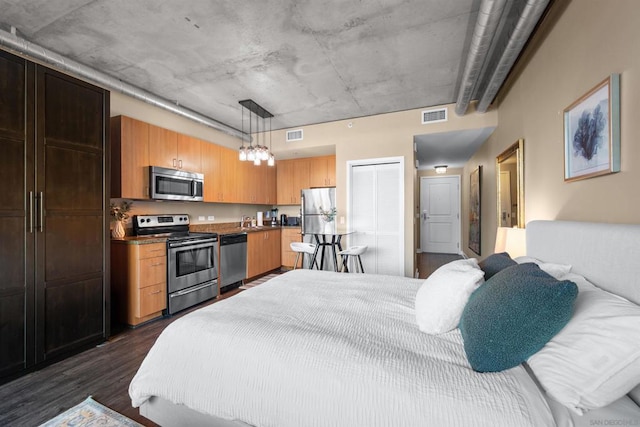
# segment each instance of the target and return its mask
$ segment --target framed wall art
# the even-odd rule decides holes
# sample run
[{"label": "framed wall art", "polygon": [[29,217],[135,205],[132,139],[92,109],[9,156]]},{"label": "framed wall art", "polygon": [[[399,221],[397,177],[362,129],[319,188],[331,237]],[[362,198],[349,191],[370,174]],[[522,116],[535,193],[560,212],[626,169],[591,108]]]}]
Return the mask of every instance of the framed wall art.
[{"label": "framed wall art", "polygon": [[477,166],[479,167],[470,174],[470,184],[469,217],[469,248],[478,255],[481,255],[481,180],[482,166]]},{"label": "framed wall art", "polygon": [[614,74],[600,83],[564,110],[564,133],[565,181],[573,181],[612,173],[620,171],[620,99],[619,74]]}]

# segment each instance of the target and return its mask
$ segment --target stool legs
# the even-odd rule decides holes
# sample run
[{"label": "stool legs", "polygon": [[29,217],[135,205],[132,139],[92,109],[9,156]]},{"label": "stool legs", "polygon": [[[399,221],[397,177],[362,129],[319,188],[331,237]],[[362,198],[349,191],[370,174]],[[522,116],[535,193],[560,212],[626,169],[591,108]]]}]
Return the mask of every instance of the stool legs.
[{"label": "stool legs", "polygon": [[[295,262],[293,268],[294,271],[297,267],[300,256],[302,255],[302,261],[303,267],[301,268],[304,268],[304,257],[305,253],[301,252],[297,252]],[[308,269],[313,269],[314,264],[316,268],[316,269],[320,269],[318,265],[317,260],[312,257],[309,261]]]},{"label": "stool legs", "polygon": [[[343,272],[349,272],[348,264],[349,258],[351,256],[355,256],[344,254],[346,255],[341,255],[342,259],[342,266],[340,271]],[[357,262],[354,261],[355,271],[357,273],[364,273],[364,270],[360,255],[354,255],[356,256],[357,258]]]}]

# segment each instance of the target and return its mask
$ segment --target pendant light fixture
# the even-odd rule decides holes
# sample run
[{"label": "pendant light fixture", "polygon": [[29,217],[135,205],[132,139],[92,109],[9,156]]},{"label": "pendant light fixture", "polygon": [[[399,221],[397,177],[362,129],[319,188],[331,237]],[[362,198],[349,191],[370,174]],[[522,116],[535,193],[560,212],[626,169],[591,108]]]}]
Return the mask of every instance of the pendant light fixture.
[{"label": "pendant light fixture", "polygon": [[[271,119],[274,115],[250,99],[239,101],[242,106],[242,131],[244,136],[244,120],[245,122],[244,112],[246,108],[249,112],[249,130],[248,134],[249,140],[249,146],[245,147],[243,135],[241,147],[239,149],[239,159],[242,161],[251,161],[256,165],[260,165],[262,161],[266,161],[269,166],[275,166],[275,159],[271,151]],[[269,147],[266,146],[266,130],[265,119],[269,118]],[[254,147],[253,140],[253,117],[255,115],[256,143]],[[262,120],[262,132],[260,130],[260,120]],[[260,134],[262,133],[262,146],[260,143]]]},{"label": "pendant light fixture", "polygon": [[275,164],[275,160],[274,156],[271,151],[271,140],[272,134],[271,129],[272,131],[271,121],[271,117],[269,117],[269,155],[267,163],[268,161],[268,166],[274,166]]}]

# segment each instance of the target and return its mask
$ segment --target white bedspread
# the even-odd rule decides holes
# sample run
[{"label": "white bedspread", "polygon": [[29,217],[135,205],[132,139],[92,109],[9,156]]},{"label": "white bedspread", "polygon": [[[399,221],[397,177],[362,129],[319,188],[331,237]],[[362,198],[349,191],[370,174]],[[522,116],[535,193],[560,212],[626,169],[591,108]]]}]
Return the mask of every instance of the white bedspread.
[{"label": "white bedspread", "polygon": [[431,336],[420,332],[415,321],[414,298],[421,281],[398,277],[297,270],[282,275],[264,284],[189,314],[168,326],[144,360],[129,389],[135,407],[154,395],[205,413],[262,427],[341,426],[555,426],[546,402],[522,367],[499,373],[481,374],[472,371],[464,355],[462,340],[458,330],[439,336]]}]

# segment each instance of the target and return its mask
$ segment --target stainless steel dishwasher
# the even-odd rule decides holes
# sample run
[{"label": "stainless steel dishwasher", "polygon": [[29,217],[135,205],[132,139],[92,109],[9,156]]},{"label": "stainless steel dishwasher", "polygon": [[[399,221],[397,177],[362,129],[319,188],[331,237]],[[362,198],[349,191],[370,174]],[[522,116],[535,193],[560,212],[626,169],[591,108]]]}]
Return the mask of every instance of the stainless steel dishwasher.
[{"label": "stainless steel dishwasher", "polygon": [[235,233],[220,236],[220,249],[219,284],[221,293],[234,288],[241,286],[246,276],[247,252],[247,237],[246,233]]}]

